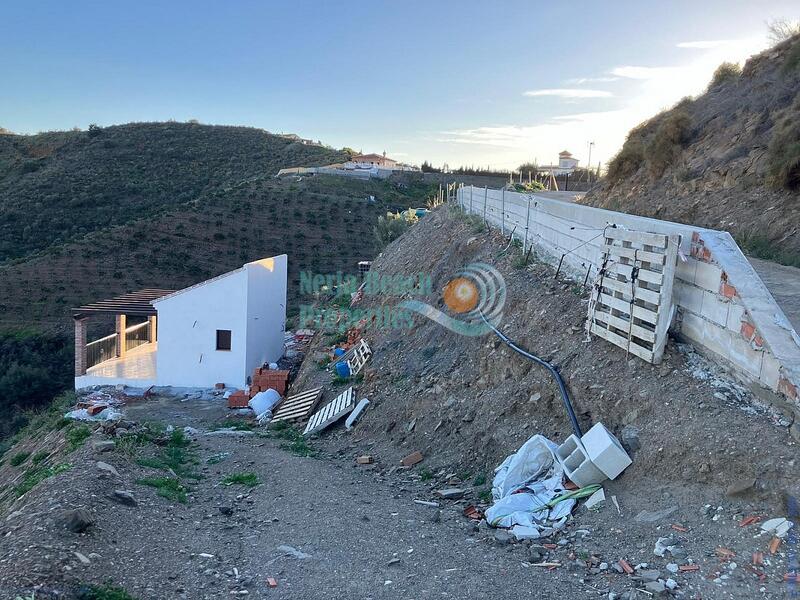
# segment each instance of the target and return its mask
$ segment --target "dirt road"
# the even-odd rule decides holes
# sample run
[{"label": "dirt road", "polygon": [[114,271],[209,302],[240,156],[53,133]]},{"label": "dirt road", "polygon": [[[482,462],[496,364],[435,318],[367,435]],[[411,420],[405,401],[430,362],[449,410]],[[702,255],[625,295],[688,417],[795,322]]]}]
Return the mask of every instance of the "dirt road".
[{"label": "dirt road", "polygon": [[[258,432],[214,432],[226,410],[220,401],[161,399],[130,405],[128,414],[194,428],[191,450],[201,478],[182,480],[190,492],[184,505],[159,496],[153,488],[141,485],[141,478],[165,474],[143,464],[142,458],[161,446],[142,447],[135,458],[116,450],[101,453],[92,443],[107,439],[99,431],[70,456],[71,470],[46,480],[19,500],[10,516],[0,523],[0,598],[37,591],[36,598],[71,598],[80,583],[114,584],[139,600],[247,598],[476,598],[495,597],[574,598],[584,597],[635,598],[653,574],[676,582],[678,592],[710,598],[784,597],[790,592],[782,580],[792,548],[787,541],[776,555],[768,556],[763,581],[742,566],[770,539],[759,535],[758,526],[738,527],[745,514],[766,514],[763,508],[722,497],[713,506],[704,504],[703,488],[679,490],[661,486],[654,479],[648,496],[627,493],[624,479],[607,484],[607,495],[619,495],[621,512],[610,502],[597,513],[579,508],[564,533],[530,545],[499,539],[496,531],[461,516],[465,505],[478,502],[479,486],[470,480],[456,484],[465,489],[464,500],[439,500],[435,493],[453,474],[426,472],[424,463],[407,471],[376,457],[373,466],[355,465],[355,456],[370,453],[371,442],[354,435],[349,450],[323,451],[315,458],[301,457],[284,448],[286,443]],[[95,521],[82,533],[69,532],[61,523],[63,513],[83,506]],[[672,537],[684,550],[681,556],[654,557],[653,546],[659,537]],[[247,472],[259,478],[255,487],[222,484],[225,477]],[[131,490],[137,505],[125,505],[110,498],[116,489]],[[618,572],[621,557],[638,569],[636,576]],[[720,558],[717,547],[725,547],[739,559]],[[680,565],[696,565],[697,571],[673,572]],[[118,474],[97,466],[97,460],[112,465]],[[440,508],[414,503],[419,500],[440,502]],[[661,517],[646,511],[667,509]],[[324,439],[311,443],[324,450]],[[552,562],[553,568],[534,564]]]}]

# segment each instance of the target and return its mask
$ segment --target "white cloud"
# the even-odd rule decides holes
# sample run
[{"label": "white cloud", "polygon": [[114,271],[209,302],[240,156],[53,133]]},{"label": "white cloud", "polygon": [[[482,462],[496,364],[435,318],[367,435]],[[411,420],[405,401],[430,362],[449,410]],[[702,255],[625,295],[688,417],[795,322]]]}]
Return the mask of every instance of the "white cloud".
[{"label": "white cloud", "polygon": [[530,97],[544,97],[548,96],[566,98],[606,98],[613,97],[612,93],[607,91],[601,90],[574,88],[560,88],[556,89],[546,89],[525,91],[523,95]]},{"label": "white cloud", "polygon": [[[673,105],[685,96],[694,96],[704,91],[716,67],[724,61],[742,62],[768,46],[767,39],[763,37],[733,40],[729,43],[700,48],[681,63],[655,66],[629,64],[615,67],[605,75],[624,79],[626,94],[616,98],[617,108],[607,111],[591,110],[581,113],[568,113],[524,123],[481,125],[441,133],[433,141],[443,144],[442,153],[451,165],[481,163],[490,163],[493,168],[514,168],[525,161],[537,159],[541,163],[555,162],[558,152],[566,148],[585,164],[589,140],[596,143],[592,153],[593,167],[600,161],[606,163],[620,147],[630,129],[659,112]],[[575,98],[565,94],[548,93],[552,90],[533,90],[541,95],[550,95],[562,98],[564,106]],[[601,90],[583,90],[591,93]]]},{"label": "white cloud", "polygon": [[588,83],[602,83],[618,81],[620,77],[608,76],[603,76],[599,77],[592,77],[572,78],[565,81],[568,83],[574,85],[582,85]]},{"label": "white cloud", "polygon": [[710,49],[732,44],[736,42],[736,40],[701,40],[697,41],[693,41],[681,42],[675,45],[679,48],[698,49]]}]

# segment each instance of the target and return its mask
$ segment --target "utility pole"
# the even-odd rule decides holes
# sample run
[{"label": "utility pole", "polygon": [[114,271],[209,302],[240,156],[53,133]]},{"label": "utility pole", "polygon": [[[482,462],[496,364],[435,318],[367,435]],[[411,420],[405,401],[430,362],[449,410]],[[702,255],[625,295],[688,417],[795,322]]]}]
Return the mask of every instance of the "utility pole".
[{"label": "utility pole", "polygon": [[593,141],[589,141],[589,148],[587,164],[587,171],[589,182],[590,185],[591,183],[591,159],[592,147],[593,147],[595,143]]}]

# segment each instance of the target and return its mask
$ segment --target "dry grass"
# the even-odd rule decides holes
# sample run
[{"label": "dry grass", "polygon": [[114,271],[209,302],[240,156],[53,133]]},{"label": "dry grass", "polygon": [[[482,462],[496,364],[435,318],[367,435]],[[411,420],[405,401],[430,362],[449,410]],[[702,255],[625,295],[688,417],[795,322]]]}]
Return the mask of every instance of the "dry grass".
[{"label": "dry grass", "polygon": [[646,146],[644,154],[649,173],[654,177],[660,177],[668,167],[676,162],[689,138],[691,119],[687,113],[679,110],[670,112],[666,114],[659,124],[652,138]]},{"label": "dry grass", "polygon": [[768,152],[768,182],[772,187],[793,190],[800,190],[800,96],[798,96],[792,106],[788,108],[774,126]]},{"label": "dry grass", "polygon": [[708,89],[711,90],[727,83],[738,80],[742,73],[742,67],[737,63],[727,62],[723,62],[716,69],[709,84]]}]

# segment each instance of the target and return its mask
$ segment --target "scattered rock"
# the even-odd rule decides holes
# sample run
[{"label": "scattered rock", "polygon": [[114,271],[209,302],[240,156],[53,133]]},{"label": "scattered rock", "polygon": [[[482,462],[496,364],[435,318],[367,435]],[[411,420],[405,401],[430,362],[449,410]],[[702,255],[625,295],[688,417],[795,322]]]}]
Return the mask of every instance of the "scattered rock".
[{"label": "scattered rock", "polygon": [[750,491],[755,487],[756,482],[756,478],[747,478],[743,479],[740,479],[733,482],[726,488],[726,494],[729,496],[736,496],[745,494]]},{"label": "scattered rock", "polygon": [[660,581],[650,581],[644,585],[646,590],[652,594],[661,594],[666,593],[666,587],[664,583]]},{"label": "scattered rock", "polygon": [[132,492],[125,490],[114,490],[112,493],[111,498],[117,502],[124,505],[131,506],[137,506],[138,503],[134,496]]},{"label": "scattered rock", "polygon": [[92,447],[94,451],[100,453],[113,451],[112,450],[116,447],[116,443],[112,440],[101,440],[93,442]]},{"label": "scattered rock", "polygon": [[437,490],[437,495],[444,499],[458,499],[463,497],[465,490],[458,488],[447,488],[445,489]]},{"label": "scattered rock", "polygon": [[277,546],[277,550],[281,552],[285,555],[291,556],[298,559],[306,559],[311,558],[311,555],[298,550],[291,546],[285,545]]},{"label": "scattered rock", "polygon": [[655,511],[648,511],[644,510],[638,513],[634,518],[635,522],[653,523],[662,520],[671,515],[678,510],[678,506],[673,506],[666,509]]},{"label": "scattered rock", "polygon": [[631,425],[626,425],[622,430],[620,436],[620,441],[628,452],[634,452],[640,450],[639,429]]},{"label": "scattered rock", "polygon": [[539,562],[547,556],[548,550],[543,546],[534,544],[529,547],[529,557],[531,561],[535,562]]},{"label": "scattered rock", "polygon": [[73,553],[83,565],[90,565],[91,563],[90,559],[81,553],[77,551],[74,551]]},{"label": "scattered rock", "polygon": [[642,570],[637,572],[636,575],[638,577],[643,581],[650,582],[657,581],[660,577],[660,571],[652,569],[654,570]]},{"label": "scattered rock", "polygon": [[513,534],[509,531],[504,529],[497,529],[494,534],[494,538],[497,543],[501,545],[507,545],[511,543],[514,538]]},{"label": "scattered rock", "polygon": [[423,460],[423,456],[421,452],[416,451],[411,454],[405,457],[401,461],[401,465],[408,467],[415,465]]},{"label": "scattered rock", "polygon": [[110,474],[116,477],[119,477],[119,474],[115,467],[107,463],[100,461],[99,460],[96,464],[97,469],[101,471],[101,474]]},{"label": "scattered rock", "polygon": [[83,533],[94,524],[94,519],[89,511],[85,508],[81,507],[76,509],[68,510],[63,513],[62,518],[63,523],[66,528],[74,533]]}]

